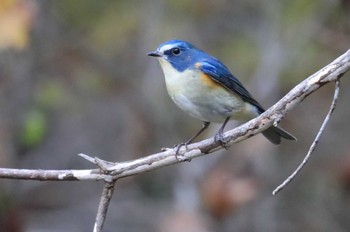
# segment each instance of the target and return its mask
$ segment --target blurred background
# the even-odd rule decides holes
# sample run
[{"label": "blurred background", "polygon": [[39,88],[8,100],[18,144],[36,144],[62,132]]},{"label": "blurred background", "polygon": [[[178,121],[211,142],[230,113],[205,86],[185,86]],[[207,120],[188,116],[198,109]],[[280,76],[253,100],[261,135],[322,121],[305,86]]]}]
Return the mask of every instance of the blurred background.
[{"label": "blurred background", "polygon": [[[350,34],[350,0],[287,1],[169,0],[70,1],[0,0],[0,167],[44,169],[81,169],[94,167],[76,155],[82,153],[118,162],[140,158],[186,140],[201,127],[201,122],[188,116],[175,106],[167,94],[161,69],[157,61],[145,55],[164,41],[175,38],[189,41],[222,60],[256,98],[267,108],[272,105],[298,83],[330,62],[349,48]],[[276,196],[271,195],[272,190],[288,176],[304,157],[320,126],[332,100],[334,85],[330,84],[309,97],[283,119],[282,126],[299,138],[297,142],[285,141],[279,146],[275,146],[259,135],[235,145],[229,149],[185,163],[118,181],[116,189],[108,214],[104,231],[157,231],[161,232],[252,231],[350,231],[350,132],[349,83],[349,72],[342,80],[342,89],[336,111],[308,165],[286,189]],[[13,232],[92,231],[103,182],[48,182],[0,180],[0,231]],[[202,138],[207,138],[215,134],[220,125],[214,125]],[[230,122],[228,129],[237,126],[236,122]]]}]

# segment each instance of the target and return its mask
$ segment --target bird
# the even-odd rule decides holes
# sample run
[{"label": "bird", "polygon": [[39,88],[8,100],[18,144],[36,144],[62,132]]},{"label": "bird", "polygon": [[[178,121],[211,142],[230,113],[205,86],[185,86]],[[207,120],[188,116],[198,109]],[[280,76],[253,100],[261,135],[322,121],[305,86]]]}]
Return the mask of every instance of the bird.
[{"label": "bird", "polygon": [[[224,128],[230,119],[245,122],[251,120],[266,111],[253,97],[243,85],[220,60],[198,48],[188,42],[181,40],[169,40],[159,45],[155,51],[147,53],[148,56],[157,58],[159,62],[164,74],[167,91],[171,98],[178,107],[191,116],[202,121],[203,125],[199,131],[184,143],[179,144],[176,153],[177,154],[181,146],[190,144],[204,131],[209,127],[210,123],[222,123],[222,125],[214,137],[215,141],[226,148],[226,142],[223,137]],[[281,143],[281,138],[289,140],[296,140],[296,137],[280,127],[273,125],[261,133],[272,143],[277,145]]]}]

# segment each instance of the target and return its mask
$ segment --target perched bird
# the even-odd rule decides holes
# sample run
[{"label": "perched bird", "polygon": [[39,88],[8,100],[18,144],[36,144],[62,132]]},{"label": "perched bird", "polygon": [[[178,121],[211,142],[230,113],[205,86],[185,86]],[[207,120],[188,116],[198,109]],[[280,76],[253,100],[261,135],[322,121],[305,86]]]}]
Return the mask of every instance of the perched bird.
[{"label": "perched bird", "polygon": [[[243,86],[239,80],[231,74],[229,70],[222,62],[187,42],[179,40],[170,40],[160,45],[156,51],[148,53],[147,56],[157,57],[164,73],[167,90],[170,96],[177,106],[190,115],[203,121],[203,127],[192,137],[186,142],[180,145],[186,145],[190,143],[200,134],[207,129],[211,122],[224,122],[215,136],[215,140],[225,147],[225,142],[223,139],[223,131],[225,126],[230,119],[242,121],[247,121],[257,116],[265,111],[264,109]],[[290,140],[296,140],[295,137],[279,127],[272,126],[261,133],[273,144],[280,144],[282,138]]]}]

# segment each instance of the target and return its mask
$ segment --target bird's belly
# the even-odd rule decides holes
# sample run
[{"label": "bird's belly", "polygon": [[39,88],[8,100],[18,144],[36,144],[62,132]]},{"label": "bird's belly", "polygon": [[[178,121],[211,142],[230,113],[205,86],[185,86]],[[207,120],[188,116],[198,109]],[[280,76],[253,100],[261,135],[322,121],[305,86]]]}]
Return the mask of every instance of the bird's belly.
[{"label": "bird's belly", "polygon": [[190,71],[185,71],[181,73],[174,73],[171,75],[166,75],[166,83],[168,92],[172,99],[176,104],[177,106],[190,115],[203,121],[214,122],[222,122],[228,117],[232,117],[232,119],[241,120],[249,120],[257,115],[255,107],[254,107],[249,104],[244,102],[239,96],[213,81],[213,83],[208,83],[209,80],[204,81],[199,71]]},{"label": "bird's belly", "polygon": [[194,92],[190,91],[174,94],[171,96],[174,102],[184,111],[190,115],[197,118],[201,119],[202,121],[217,122],[222,122],[226,118],[230,116],[238,115],[240,110],[239,109],[241,102],[236,100],[231,97],[227,98],[219,97],[223,93],[216,93],[211,94],[207,92],[197,93],[193,94],[197,90],[193,90]]}]

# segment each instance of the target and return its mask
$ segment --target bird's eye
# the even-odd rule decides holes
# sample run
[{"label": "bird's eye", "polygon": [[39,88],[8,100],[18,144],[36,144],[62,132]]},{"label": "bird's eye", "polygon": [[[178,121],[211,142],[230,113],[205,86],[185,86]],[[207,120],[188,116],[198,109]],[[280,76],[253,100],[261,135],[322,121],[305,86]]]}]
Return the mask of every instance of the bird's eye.
[{"label": "bird's eye", "polygon": [[178,55],[180,54],[180,49],[176,47],[177,48],[173,48],[172,51],[172,53],[177,56]]}]

